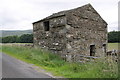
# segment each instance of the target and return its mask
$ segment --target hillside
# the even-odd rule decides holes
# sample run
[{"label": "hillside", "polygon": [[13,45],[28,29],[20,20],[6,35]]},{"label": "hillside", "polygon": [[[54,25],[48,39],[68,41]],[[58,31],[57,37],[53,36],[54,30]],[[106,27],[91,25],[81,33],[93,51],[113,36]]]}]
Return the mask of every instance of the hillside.
[{"label": "hillside", "polygon": [[0,37],[4,37],[9,36],[18,35],[19,36],[23,34],[30,34],[34,32],[31,30],[0,30],[0,33],[2,33],[2,35],[0,35]]}]

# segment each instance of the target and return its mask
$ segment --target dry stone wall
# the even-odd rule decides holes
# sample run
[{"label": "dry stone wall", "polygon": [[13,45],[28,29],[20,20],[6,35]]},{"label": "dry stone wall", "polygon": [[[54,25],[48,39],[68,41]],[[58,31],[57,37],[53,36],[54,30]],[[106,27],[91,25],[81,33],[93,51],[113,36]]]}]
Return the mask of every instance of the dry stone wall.
[{"label": "dry stone wall", "polygon": [[[68,39],[67,46],[68,54],[71,54],[69,55],[74,56],[74,54],[79,55],[85,55],[90,56],[90,45],[95,45],[95,56],[104,56],[105,51],[103,45],[104,44],[108,45],[107,44],[107,24],[102,19],[96,11],[92,8],[88,6],[88,8],[84,7],[86,8],[82,7],[79,11],[79,7],[76,11],[72,11],[72,9],[69,13],[68,11],[67,20],[67,24],[71,27],[68,32],[67,35],[67,41]],[[106,48],[107,50],[107,45]],[[77,60],[79,60],[78,58]],[[70,16],[72,17],[69,17]]]},{"label": "dry stone wall", "polygon": [[[68,61],[81,61],[80,55],[81,56],[90,56],[90,46],[93,45],[95,46],[95,55],[93,56],[102,56],[106,55],[104,54],[107,48],[107,24],[94,9],[91,5],[87,5],[82,7],[70,10],[57,13],[53,14],[53,15],[48,17],[44,19],[34,23],[33,25],[34,39],[34,45],[43,48],[47,49],[53,52],[54,53],[61,55],[61,57],[63,57]],[[48,31],[45,31],[45,27],[44,22],[46,22],[46,20],[49,24],[48,23],[49,28]]]},{"label": "dry stone wall", "polygon": [[65,33],[66,35],[66,30],[65,26],[66,24],[66,20],[65,16],[61,16],[63,17],[57,17],[49,20],[50,30],[48,31],[44,31],[44,27],[43,23],[44,21],[34,24],[34,44],[41,47],[42,48],[48,49],[49,50],[55,53],[61,54],[65,52],[62,51],[65,51],[66,46],[65,46],[67,42],[66,43],[66,38]]}]

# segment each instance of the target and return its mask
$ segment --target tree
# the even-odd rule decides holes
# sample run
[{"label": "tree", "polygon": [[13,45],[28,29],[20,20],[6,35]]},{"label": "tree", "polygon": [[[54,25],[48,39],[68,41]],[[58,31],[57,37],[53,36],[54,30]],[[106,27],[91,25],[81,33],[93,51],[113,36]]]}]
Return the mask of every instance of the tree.
[{"label": "tree", "polygon": [[18,36],[9,36],[5,37],[2,37],[2,43],[16,43],[18,38]]},{"label": "tree", "polygon": [[112,43],[116,42],[120,42],[120,36],[119,38],[120,34],[120,31],[111,31],[113,32],[109,32],[108,35],[108,42],[112,42]]},{"label": "tree", "polygon": [[33,43],[33,34],[24,34],[19,37],[20,43]]},{"label": "tree", "polygon": [[33,43],[33,34],[24,34],[19,37],[17,36],[12,36],[2,37],[0,38],[0,42],[5,43]]}]

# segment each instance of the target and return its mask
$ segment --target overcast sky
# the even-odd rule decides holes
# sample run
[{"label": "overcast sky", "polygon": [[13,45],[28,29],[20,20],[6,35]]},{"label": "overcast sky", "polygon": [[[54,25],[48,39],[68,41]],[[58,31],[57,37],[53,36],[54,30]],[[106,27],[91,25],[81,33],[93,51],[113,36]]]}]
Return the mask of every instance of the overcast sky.
[{"label": "overcast sky", "polygon": [[60,11],[67,10],[79,7],[89,3],[94,7],[101,16],[108,24],[108,31],[118,30],[118,1],[120,0],[0,0],[0,30],[23,30],[32,29],[32,23],[48,16],[52,14]]}]

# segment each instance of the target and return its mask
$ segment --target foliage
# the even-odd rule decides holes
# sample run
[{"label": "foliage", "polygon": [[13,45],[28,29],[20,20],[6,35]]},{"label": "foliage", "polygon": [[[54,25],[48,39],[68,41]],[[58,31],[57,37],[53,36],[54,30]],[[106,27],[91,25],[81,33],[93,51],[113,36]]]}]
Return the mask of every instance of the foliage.
[{"label": "foliage", "polygon": [[17,43],[18,41],[18,36],[8,36],[3,38],[2,37],[2,42],[5,43]]},{"label": "foliage", "polygon": [[0,38],[0,42],[5,43],[32,43],[33,41],[33,34],[24,34],[19,37],[20,36],[9,36]]},{"label": "foliage", "polygon": [[32,43],[33,41],[33,35],[31,34],[24,34],[20,36],[19,39],[20,41],[18,42],[23,43]]},{"label": "foliage", "polygon": [[120,43],[120,31],[111,31],[113,32],[109,32],[108,35],[108,42],[112,43],[116,42]]},{"label": "foliage", "polygon": [[118,68],[117,63],[113,61],[112,62],[108,62],[112,60],[110,60],[103,58],[90,62],[82,63],[72,63],[66,62],[63,60],[58,56],[54,54],[51,54],[50,52],[43,50],[42,50],[39,48],[31,48],[30,50],[30,47],[16,46],[7,46],[3,45],[3,52],[15,57],[21,60],[25,61],[29,63],[34,64],[47,70],[47,71],[51,71],[54,75],[57,75],[62,76],[68,78],[117,78],[118,72],[117,74]]}]

